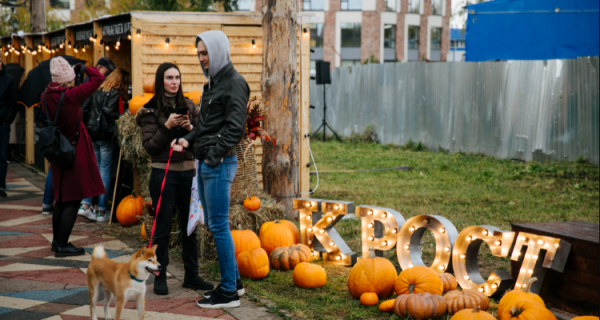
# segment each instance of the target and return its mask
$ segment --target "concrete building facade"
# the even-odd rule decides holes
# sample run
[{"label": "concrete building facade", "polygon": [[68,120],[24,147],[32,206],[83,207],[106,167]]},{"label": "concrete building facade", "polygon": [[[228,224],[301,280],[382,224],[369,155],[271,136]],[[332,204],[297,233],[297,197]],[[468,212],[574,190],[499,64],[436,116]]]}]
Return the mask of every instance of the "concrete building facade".
[{"label": "concrete building facade", "polygon": [[[445,61],[449,51],[450,39],[450,30],[449,23],[451,11],[451,0],[299,0],[299,10],[311,13],[311,46],[314,51],[311,56],[311,61],[323,60],[331,62],[332,68],[341,67],[368,61],[381,63],[385,62],[426,60],[435,61]],[[257,11],[261,10],[263,0],[246,0]]]}]

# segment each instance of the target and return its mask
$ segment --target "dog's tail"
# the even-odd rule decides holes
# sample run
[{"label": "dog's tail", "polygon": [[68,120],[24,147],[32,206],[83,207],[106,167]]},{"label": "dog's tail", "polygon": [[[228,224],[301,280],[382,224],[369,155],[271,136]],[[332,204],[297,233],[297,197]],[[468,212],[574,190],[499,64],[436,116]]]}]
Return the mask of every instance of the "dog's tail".
[{"label": "dog's tail", "polygon": [[94,248],[92,255],[92,260],[94,259],[98,259],[107,258],[107,255],[105,251],[103,246],[99,245]]}]

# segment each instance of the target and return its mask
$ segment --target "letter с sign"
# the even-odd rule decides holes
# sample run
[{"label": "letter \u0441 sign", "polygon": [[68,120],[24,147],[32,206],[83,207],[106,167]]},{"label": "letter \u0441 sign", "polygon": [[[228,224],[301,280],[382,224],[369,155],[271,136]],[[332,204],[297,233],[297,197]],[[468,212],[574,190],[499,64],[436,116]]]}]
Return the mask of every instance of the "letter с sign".
[{"label": "letter \u0441 sign", "polygon": [[355,265],[359,255],[353,252],[335,229],[335,224],[341,220],[348,214],[354,214],[362,220],[362,258],[369,257],[369,247],[375,248],[377,256],[382,256],[384,251],[396,249],[399,264],[403,270],[415,266],[424,266],[421,255],[421,239],[428,229],[433,235],[436,242],[435,258],[430,268],[440,274],[453,271],[462,289],[476,289],[488,296],[501,297],[514,281],[511,275],[502,270],[494,270],[486,281],[480,273],[477,260],[480,246],[486,242],[494,256],[501,258],[510,256],[513,261],[522,261],[522,266],[515,285],[516,288],[524,289],[531,278],[535,276],[539,280],[532,285],[531,291],[539,293],[547,268],[563,272],[572,244],[560,239],[521,232],[517,238],[514,232],[501,230],[493,226],[474,226],[466,228],[459,233],[454,224],[444,217],[433,215],[422,215],[413,217],[407,220],[398,212],[392,209],[370,206],[355,207],[353,202],[300,198],[294,200],[294,209],[299,210],[301,242],[311,248],[313,259],[322,256],[324,261],[346,266]]}]

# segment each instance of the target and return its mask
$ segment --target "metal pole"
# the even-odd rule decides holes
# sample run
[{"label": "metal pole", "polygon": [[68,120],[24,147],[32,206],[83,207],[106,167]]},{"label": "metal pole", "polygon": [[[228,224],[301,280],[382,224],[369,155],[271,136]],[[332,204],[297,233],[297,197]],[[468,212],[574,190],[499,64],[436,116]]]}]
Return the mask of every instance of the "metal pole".
[{"label": "metal pole", "polygon": [[326,112],[327,108],[326,99],[326,91],[325,84],[323,84],[323,91],[324,101],[323,99],[324,107],[323,126],[323,140],[325,143],[326,139],[326,129],[327,125],[326,118]]}]

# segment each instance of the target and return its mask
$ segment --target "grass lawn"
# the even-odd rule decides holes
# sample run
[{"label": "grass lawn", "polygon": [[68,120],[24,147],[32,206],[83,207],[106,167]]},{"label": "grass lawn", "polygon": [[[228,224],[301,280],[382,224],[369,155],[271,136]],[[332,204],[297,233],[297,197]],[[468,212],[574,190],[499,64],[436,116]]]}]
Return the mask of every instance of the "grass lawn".
[{"label": "grass lawn", "polygon": [[[492,225],[509,231],[513,222],[584,221],[599,223],[599,167],[582,162],[529,163],[515,162],[478,155],[436,153],[421,151],[421,147],[412,145],[404,147],[356,143],[314,142],[312,146],[319,170],[331,172],[320,176],[320,184],[312,198],[352,201],[357,205],[371,205],[396,209],[407,219],[416,215],[431,214],[444,216],[454,223],[459,232],[466,227],[476,225]],[[298,317],[309,319],[399,319],[398,317],[380,313],[376,307],[366,308],[351,297],[347,288],[347,279],[351,269],[315,262],[326,268],[329,283],[323,288],[311,290],[298,289],[292,282],[292,272],[272,271],[267,278],[260,281],[245,281],[245,285],[255,293],[277,303],[278,308],[289,310]],[[345,220],[337,224],[336,228],[354,252],[360,252],[360,220]],[[497,269],[510,270],[509,258],[499,259],[492,256],[485,243],[479,253],[479,266],[484,276]],[[427,263],[432,263],[435,246],[432,235],[427,235],[423,242],[423,260]],[[353,172],[334,172],[341,171],[398,167],[409,166],[411,171]],[[213,279],[218,279],[218,264],[209,262],[203,266]],[[398,261],[394,250],[385,255],[398,267]],[[311,176],[312,186],[316,186],[316,176]]]}]

